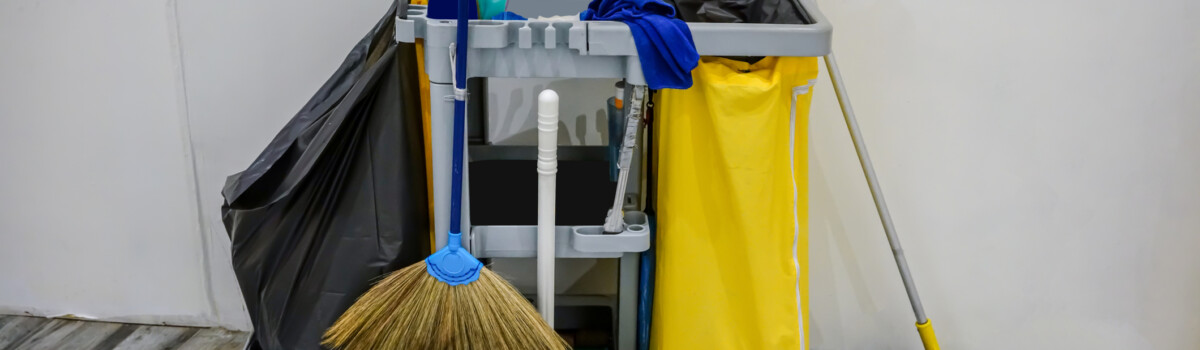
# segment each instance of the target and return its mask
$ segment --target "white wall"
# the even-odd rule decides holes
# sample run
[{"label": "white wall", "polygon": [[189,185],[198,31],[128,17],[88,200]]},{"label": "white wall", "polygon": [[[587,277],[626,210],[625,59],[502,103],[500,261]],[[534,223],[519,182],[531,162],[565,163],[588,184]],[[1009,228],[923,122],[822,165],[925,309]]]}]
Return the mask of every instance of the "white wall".
[{"label": "white wall", "polygon": [[246,330],[251,329],[229,260],[229,241],[220,220],[221,190],[225,177],[244,169],[281,127],[333,71],[356,41],[368,32],[392,2],[385,0],[352,2],[308,1],[188,1],[87,3],[19,0],[0,3],[0,165],[0,299],[0,313],[47,315],[71,314],[120,321],[212,326]]},{"label": "white wall", "polygon": [[339,66],[351,48],[372,29],[391,4],[390,0],[352,1],[282,0],[260,1],[215,0],[179,2],[179,24],[187,101],[187,111],[191,124],[204,234],[214,238],[208,242],[212,260],[218,262],[211,273],[217,306],[224,320],[240,328],[249,329],[249,321],[242,311],[243,301],[231,268],[229,241],[220,217],[221,191],[227,176],[245,169],[282,127]]},{"label": "white wall", "polygon": [[[1200,28],[1200,3],[1186,0],[1130,1],[900,1],[848,0],[820,2],[835,27],[835,48],[919,288],[946,349],[1194,349],[1200,346],[1200,254],[1200,155]],[[822,76],[811,118],[811,192],[812,344],[819,349],[919,349],[913,319],[828,82]]]},{"label": "white wall", "polygon": [[65,314],[139,322],[166,322],[176,324],[213,324],[215,320],[204,275],[205,260],[198,228],[196,193],[183,118],[171,8],[165,2],[117,1],[93,2],[19,0],[0,2],[0,289],[0,313]]}]

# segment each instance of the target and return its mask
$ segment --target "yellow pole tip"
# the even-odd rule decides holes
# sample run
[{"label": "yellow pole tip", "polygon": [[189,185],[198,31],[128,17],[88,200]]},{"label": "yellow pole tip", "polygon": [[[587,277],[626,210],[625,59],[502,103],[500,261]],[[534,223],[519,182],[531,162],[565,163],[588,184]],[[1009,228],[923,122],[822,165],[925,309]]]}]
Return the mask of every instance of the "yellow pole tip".
[{"label": "yellow pole tip", "polygon": [[931,320],[927,319],[924,323],[918,323],[916,324],[918,331],[920,337],[925,350],[938,350],[939,346],[936,337]]}]

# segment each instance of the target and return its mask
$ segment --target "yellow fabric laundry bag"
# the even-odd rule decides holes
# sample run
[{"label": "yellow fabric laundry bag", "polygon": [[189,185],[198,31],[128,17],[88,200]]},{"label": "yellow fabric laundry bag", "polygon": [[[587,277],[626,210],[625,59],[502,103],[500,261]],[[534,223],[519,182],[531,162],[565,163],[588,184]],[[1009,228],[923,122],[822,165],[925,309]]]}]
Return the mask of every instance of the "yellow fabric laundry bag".
[{"label": "yellow fabric laundry bag", "polygon": [[807,349],[808,312],[807,179],[807,117],[818,67],[815,57],[767,57],[754,64],[715,57],[704,57],[693,73],[694,86],[686,90],[663,90],[656,95],[654,122],[657,195],[657,260],[650,348],[663,350],[728,349]]}]

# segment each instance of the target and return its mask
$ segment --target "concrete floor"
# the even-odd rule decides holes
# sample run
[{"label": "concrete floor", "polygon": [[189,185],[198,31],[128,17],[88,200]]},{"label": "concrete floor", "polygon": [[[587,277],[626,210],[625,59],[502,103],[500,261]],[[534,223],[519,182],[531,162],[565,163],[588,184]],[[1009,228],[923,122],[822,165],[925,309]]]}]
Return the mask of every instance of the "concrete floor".
[{"label": "concrete floor", "polygon": [[130,324],[20,316],[0,315],[0,350],[110,350],[114,349],[127,350],[152,349],[193,350],[241,350],[249,337],[249,333],[237,332],[215,328],[199,328]]}]

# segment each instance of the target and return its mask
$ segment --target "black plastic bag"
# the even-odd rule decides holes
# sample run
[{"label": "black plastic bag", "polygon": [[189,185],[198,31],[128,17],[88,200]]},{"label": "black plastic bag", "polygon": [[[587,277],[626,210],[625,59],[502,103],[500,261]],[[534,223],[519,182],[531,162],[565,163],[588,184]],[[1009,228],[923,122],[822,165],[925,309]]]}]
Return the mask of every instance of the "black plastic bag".
[{"label": "black plastic bag", "polygon": [[229,177],[224,189],[223,219],[232,241],[232,262],[255,330],[247,349],[320,349],[321,334],[380,276],[423,259],[430,249],[421,116],[414,46],[392,41],[395,7],[354,47],[338,70],[283,129],[247,170]]},{"label": "black plastic bag", "polygon": [[666,0],[676,7],[677,17],[687,22],[747,23],[794,24],[808,24],[812,22],[806,13],[796,0]]},{"label": "black plastic bag", "polygon": [[[777,24],[810,24],[814,22],[805,9],[799,4],[799,0],[664,0],[676,7],[676,17],[687,22],[744,23]],[[747,62],[753,64],[764,58],[760,56],[720,56],[725,58]]]}]

